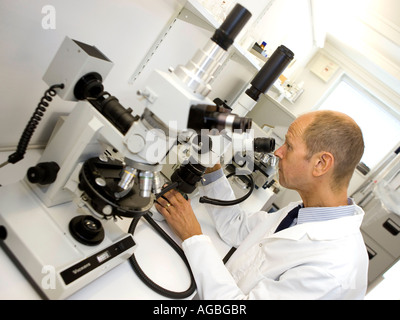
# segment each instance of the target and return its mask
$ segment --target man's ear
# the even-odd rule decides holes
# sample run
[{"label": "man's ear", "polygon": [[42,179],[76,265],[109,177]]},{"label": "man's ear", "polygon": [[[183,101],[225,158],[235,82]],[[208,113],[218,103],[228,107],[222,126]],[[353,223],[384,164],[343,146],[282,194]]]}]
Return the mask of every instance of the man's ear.
[{"label": "man's ear", "polygon": [[315,164],[313,170],[313,174],[315,177],[319,177],[326,174],[328,172],[332,169],[333,169],[334,163],[334,157],[331,153],[327,152],[321,152],[317,154],[316,153],[314,162]]}]

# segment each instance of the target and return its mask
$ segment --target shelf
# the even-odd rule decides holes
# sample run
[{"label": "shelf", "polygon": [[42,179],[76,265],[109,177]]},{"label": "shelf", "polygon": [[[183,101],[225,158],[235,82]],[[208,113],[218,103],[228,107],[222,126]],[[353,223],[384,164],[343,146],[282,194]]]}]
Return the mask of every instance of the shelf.
[{"label": "shelf", "polygon": [[253,68],[255,72],[256,72],[260,71],[261,67],[258,61],[259,61],[255,56],[248,51],[244,50],[241,46],[235,43],[234,43],[233,47],[234,51],[234,54],[232,58],[236,61],[243,63]]},{"label": "shelf", "polygon": [[[211,13],[206,9],[196,0],[188,0],[185,5],[185,6],[183,10],[186,10],[200,19],[206,25],[202,27],[209,29],[207,30],[213,30],[217,29],[220,25]],[[190,18],[187,22],[195,24],[194,21],[190,21]]]},{"label": "shelf", "polygon": [[[209,11],[202,6],[197,0],[187,0],[183,8],[172,17],[165,28],[161,32],[159,36],[129,80],[129,84],[133,84],[140,75],[155,54],[161,44],[178,19],[213,32],[220,26],[220,24]],[[230,59],[231,59],[251,68],[256,74],[261,68],[257,59],[249,52],[243,49],[240,45],[235,42],[230,49]]]}]

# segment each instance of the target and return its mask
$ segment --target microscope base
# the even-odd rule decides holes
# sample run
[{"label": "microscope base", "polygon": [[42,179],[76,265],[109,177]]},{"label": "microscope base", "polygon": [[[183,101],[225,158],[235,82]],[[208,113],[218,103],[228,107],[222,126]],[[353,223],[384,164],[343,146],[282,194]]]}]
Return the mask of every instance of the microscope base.
[{"label": "microscope base", "polygon": [[0,187],[0,245],[30,282],[41,297],[52,299],[65,299],[116,266],[126,261],[133,254],[135,245],[132,235],[122,231],[113,221],[102,221],[105,236],[103,241],[98,245],[94,246],[83,245],[74,239],[69,232],[69,223],[75,217],[85,213],[73,203],[69,203],[48,208],[40,201],[25,182],[22,181],[12,185]]}]

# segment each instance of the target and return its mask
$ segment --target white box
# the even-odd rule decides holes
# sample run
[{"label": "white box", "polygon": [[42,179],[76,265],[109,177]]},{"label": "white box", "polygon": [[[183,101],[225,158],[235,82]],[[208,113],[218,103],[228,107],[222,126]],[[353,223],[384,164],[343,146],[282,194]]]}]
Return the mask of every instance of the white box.
[{"label": "white box", "polygon": [[63,89],[57,89],[58,95],[63,99],[69,101],[78,101],[74,95],[74,87],[81,77],[92,72],[96,72],[101,75],[104,80],[109,73],[113,66],[113,63],[103,54],[97,48],[66,37],[60,47],[60,48],[50,64],[43,78],[44,81],[50,86],[63,83],[66,87]]}]

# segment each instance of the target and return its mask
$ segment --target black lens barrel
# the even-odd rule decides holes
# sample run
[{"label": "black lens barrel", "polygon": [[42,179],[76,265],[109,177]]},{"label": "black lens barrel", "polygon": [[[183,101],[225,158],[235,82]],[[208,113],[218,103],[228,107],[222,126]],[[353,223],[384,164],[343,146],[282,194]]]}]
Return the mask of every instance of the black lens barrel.
[{"label": "black lens barrel", "polygon": [[283,72],[294,58],[294,53],[289,49],[285,46],[281,45],[273,54],[258,73],[251,83],[252,87],[246,91],[246,94],[252,98],[253,100],[258,101],[260,95],[267,92]]},{"label": "black lens barrel", "polygon": [[126,109],[120,104],[118,98],[111,96],[101,102],[102,113],[110,122],[114,124],[121,133],[126,134],[136,119],[131,113],[133,111],[130,109]]},{"label": "black lens barrel", "polygon": [[255,152],[266,153],[270,153],[274,151],[275,149],[275,139],[271,138],[258,138],[254,139],[254,150]]},{"label": "black lens barrel", "polygon": [[200,164],[195,164],[189,163],[185,165],[182,165],[179,169],[175,171],[171,177],[171,181],[180,183],[178,189],[182,192],[187,194],[191,194],[197,188],[197,184],[202,178],[206,170],[206,168]]},{"label": "black lens barrel", "polygon": [[244,27],[250,19],[252,15],[248,10],[239,4],[237,4],[222,24],[219,29],[218,28],[212,38],[212,40],[218,44],[222,48],[227,51],[232,44],[233,44],[234,40]]},{"label": "black lens barrel", "polygon": [[196,131],[199,132],[203,129],[210,129],[208,130],[216,129],[220,131],[225,129],[233,131],[236,130],[240,130],[243,132],[252,128],[252,119],[238,116],[234,114],[226,112],[219,112],[218,106],[206,105],[193,105],[190,110],[188,122],[187,127]]},{"label": "black lens barrel", "polygon": [[101,75],[95,72],[91,72],[83,76],[75,85],[74,92],[75,97],[79,100],[87,100],[89,102],[113,124],[121,133],[126,134],[132,125],[137,119],[132,114],[132,109],[125,109],[119,102],[117,98],[103,91],[104,89]]}]

